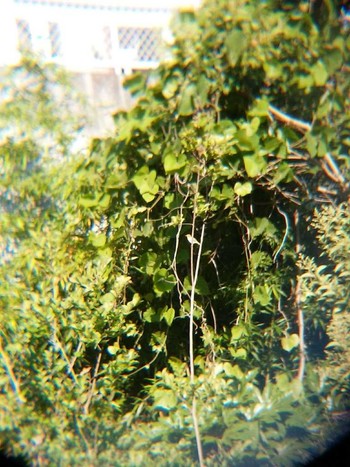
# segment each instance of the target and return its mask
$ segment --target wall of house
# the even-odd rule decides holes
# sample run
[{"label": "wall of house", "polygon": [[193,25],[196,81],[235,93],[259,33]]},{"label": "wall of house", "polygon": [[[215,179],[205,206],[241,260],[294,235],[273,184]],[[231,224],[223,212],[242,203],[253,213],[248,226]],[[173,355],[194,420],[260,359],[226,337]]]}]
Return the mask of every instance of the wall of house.
[{"label": "wall of house", "polygon": [[77,89],[86,95],[91,109],[92,122],[89,128],[91,135],[100,134],[113,128],[111,113],[120,108],[127,108],[131,102],[130,96],[122,89],[123,77],[135,70],[145,70],[156,67],[160,59],[164,54],[164,44],[170,35],[169,24],[176,9],[198,6],[200,0],[0,0],[0,67],[16,63],[23,51],[29,50],[40,55],[44,60],[53,61],[63,66],[73,74]]}]

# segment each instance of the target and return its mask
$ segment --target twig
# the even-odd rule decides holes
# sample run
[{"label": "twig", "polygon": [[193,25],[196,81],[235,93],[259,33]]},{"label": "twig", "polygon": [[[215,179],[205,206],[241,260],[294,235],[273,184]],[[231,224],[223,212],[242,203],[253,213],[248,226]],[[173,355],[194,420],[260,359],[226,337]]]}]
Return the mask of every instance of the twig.
[{"label": "twig", "polygon": [[159,351],[157,351],[156,355],[148,362],[142,366],[129,373],[127,373],[127,377],[129,377],[132,375],[134,375],[146,368],[147,368],[156,360],[163,350],[165,346],[166,338],[165,339]]},{"label": "twig", "polygon": [[191,411],[193,422],[195,434],[196,439],[198,456],[200,467],[204,467],[204,459],[202,446],[200,438],[200,434],[197,416],[196,404],[196,400],[195,395],[193,395],[192,404],[192,409]]},{"label": "twig", "polygon": [[60,352],[62,356],[65,361],[68,368],[68,373],[71,377],[74,383],[78,385],[78,381],[76,376],[72,365],[61,343],[57,337],[56,332],[56,323],[54,323],[53,330],[52,339],[54,346],[56,346]]},{"label": "twig", "polygon": [[[176,260],[179,246],[180,238],[181,233],[183,224],[183,208],[186,201],[189,195],[189,190],[188,190],[183,201],[180,206],[179,210],[180,210],[179,214],[180,220],[177,231],[175,241],[175,249],[171,266],[175,276],[180,305],[182,305],[182,292],[185,291],[189,298],[188,292],[185,289],[184,285],[178,276]],[[181,291],[180,286],[182,289]]]},{"label": "twig", "polygon": [[[201,232],[200,240],[196,242],[192,241],[190,244],[190,259],[191,281],[190,308],[189,335],[189,348],[190,370],[190,381],[193,386],[195,381],[194,362],[194,319],[195,297],[195,291],[198,278],[200,264],[205,230],[205,222],[203,222]],[[199,462],[201,467],[204,467],[204,461],[203,452],[198,422],[196,407],[196,401],[195,394],[193,394],[192,403],[192,409],[191,411],[196,440],[197,451]],[[192,238],[195,239],[197,204],[197,200],[199,180],[199,175],[198,173],[196,190],[194,194],[192,224]],[[194,254],[194,246],[198,247],[196,262],[195,265]]]},{"label": "twig", "polygon": [[78,419],[76,415],[74,415],[74,419],[76,430],[83,443],[85,448],[85,452],[87,452],[90,457],[92,456],[91,449],[87,440],[79,424]]},{"label": "twig", "polygon": [[75,363],[78,357],[78,355],[81,349],[83,344],[82,343],[80,340],[79,342],[74,355],[70,363],[70,367],[73,368],[74,368]]},{"label": "twig", "polygon": [[194,380],[194,341],[193,337],[194,329],[194,318],[195,296],[195,290],[198,279],[199,269],[205,229],[205,223],[203,222],[201,233],[200,241],[199,242],[197,259],[195,269],[194,268],[194,253],[193,251],[194,247],[194,243],[191,243],[191,284],[190,307],[190,314],[189,337],[189,342],[190,369],[191,381],[193,384]]},{"label": "twig", "polygon": [[[288,115],[279,110],[273,106],[269,104],[269,112],[278,120],[304,133],[312,130],[312,124],[295,118]],[[323,170],[329,178],[335,182],[344,185],[346,180],[332,156],[328,151],[324,156],[324,161],[321,165]]]},{"label": "twig", "polygon": [[102,353],[101,349],[98,349],[98,355],[92,377],[92,382],[90,386],[86,403],[84,404],[84,408],[83,408],[85,415],[88,415],[89,409],[93,395],[94,390],[96,385],[97,376],[99,369],[102,357]]},{"label": "twig", "polygon": [[21,392],[19,383],[15,375],[11,365],[10,360],[3,348],[2,345],[2,340],[0,337],[0,352],[5,370],[9,378],[10,382],[10,384],[15,394],[16,394],[17,400],[21,404],[25,402],[25,399]]},{"label": "twig", "polygon": [[271,114],[278,120],[303,132],[311,131],[312,125],[309,123],[301,120],[290,116],[279,110],[270,104],[268,109]]},{"label": "twig", "polygon": [[[306,353],[305,350],[305,332],[304,317],[301,300],[302,283],[301,274],[300,268],[298,266],[297,276],[297,280],[295,294],[295,302],[297,310],[297,314],[299,331],[299,358],[298,379],[302,382],[304,378]],[[297,256],[297,261],[299,260],[301,249],[300,236],[299,221],[299,213],[296,209],[295,213],[294,218],[296,234],[296,244],[295,249]]]},{"label": "twig", "polygon": [[283,211],[277,206],[277,209],[280,214],[284,217],[285,221],[285,231],[284,236],[282,240],[282,242],[276,253],[275,253],[273,257],[273,261],[276,263],[278,257],[284,246],[288,236],[289,228],[289,220],[287,214]]},{"label": "twig", "polygon": [[330,153],[326,153],[324,157],[325,160],[333,175],[336,179],[335,181],[340,182],[338,183],[344,184],[345,182],[345,178],[341,172],[335,161],[331,155]]}]

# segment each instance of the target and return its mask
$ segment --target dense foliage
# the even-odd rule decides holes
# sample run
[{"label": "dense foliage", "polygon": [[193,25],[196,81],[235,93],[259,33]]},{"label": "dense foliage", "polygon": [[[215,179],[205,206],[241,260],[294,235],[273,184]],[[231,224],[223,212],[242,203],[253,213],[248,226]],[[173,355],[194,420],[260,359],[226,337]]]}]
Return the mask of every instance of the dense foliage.
[{"label": "dense foliage", "polygon": [[[115,115],[116,131],[113,137],[92,141],[89,155],[67,157],[63,163],[40,161],[37,170],[28,170],[27,160],[36,160],[38,151],[33,138],[2,142],[1,194],[7,221],[2,224],[0,234],[8,249],[1,266],[0,423],[2,442],[17,453],[24,451],[35,465],[196,465],[198,458],[201,465],[292,465],[320,451],[337,425],[337,418],[347,413],[350,368],[349,339],[349,214],[348,210],[350,133],[348,64],[350,48],[347,23],[330,1],[310,10],[309,2],[212,1],[207,1],[198,12],[185,11],[178,15],[170,56],[152,75],[136,74],[125,83],[138,101],[132,110]],[[25,208],[7,209],[12,195],[25,202]],[[22,193],[9,194],[20,173]]]}]

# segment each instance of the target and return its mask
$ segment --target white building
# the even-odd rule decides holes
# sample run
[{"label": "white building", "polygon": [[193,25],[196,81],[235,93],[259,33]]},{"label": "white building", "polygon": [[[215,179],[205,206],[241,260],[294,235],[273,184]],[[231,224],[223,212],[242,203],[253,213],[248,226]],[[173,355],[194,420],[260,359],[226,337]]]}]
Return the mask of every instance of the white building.
[{"label": "white building", "polygon": [[169,22],[176,9],[189,7],[196,8],[201,0],[0,0],[0,66],[15,64],[20,56],[20,52],[28,49],[40,54],[45,60],[57,62],[76,75],[79,86],[88,95],[96,113],[94,131],[98,133],[106,126],[105,116],[109,116],[114,109],[127,106],[127,97],[121,89],[121,77],[135,70],[145,70],[156,66],[162,54],[162,42],[169,33]]}]

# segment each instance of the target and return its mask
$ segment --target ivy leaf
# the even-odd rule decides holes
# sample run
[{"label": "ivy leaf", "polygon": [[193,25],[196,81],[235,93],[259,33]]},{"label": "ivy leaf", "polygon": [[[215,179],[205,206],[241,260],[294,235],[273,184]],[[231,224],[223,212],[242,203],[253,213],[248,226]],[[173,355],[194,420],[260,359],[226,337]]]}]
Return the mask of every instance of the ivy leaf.
[{"label": "ivy leaf", "polygon": [[176,281],[174,275],[169,273],[165,268],[161,268],[155,273],[153,281],[154,283],[154,291],[155,291],[157,295],[162,295],[163,293],[170,292],[173,288],[176,283]]},{"label": "ivy leaf", "polygon": [[168,152],[164,157],[163,163],[164,165],[164,169],[167,174],[175,173],[177,172],[185,166],[187,162],[187,159],[185,155],[180,153],[181,154],[176,154],[172,152]]},{"label": "ivy leaf", "polygon": [[165,98],[168,99],[172,98],[175,94],[177,90],[179,85],[179,80],[174,77],[169,77],[165,82],[164,87],[163,85],[162,93]]},{"label": "ivy leaf", "polygon": [[89,239],[89,240],[93,246],[97,248],[101,248],[105,246],[106,242],[106,235],[102,233],[99,233],[97,234],[93,232],[90,232]]},{"label": "ivy leaf", "polygon": [[172,308],[170,308],[168,309],[162,313],[162,317],[166,322],[168,326],[172,326],[171,325],[174,319],[175,315],[175,310]]},{"label": "ivy leaf", "polygon": [[185,89],[180,96],[178,111],[179,115],[182,116],[188,116],[192,114],[194,109],[194,98],[196,94],[196,88],[193,84],[189,84]]},{"label": "ivy leaf", "polygon": [[153,404],[156,409],[160,409],[162,410],[169,411],[177,406],[177,398],[173,391],[172,391],[168,389],[158,388],[153,393],[153,400],[154,400]]},{"label": "ivy leaf", "polygon": [[229,32],[226,38],[225,43],[227,50],[227,55],[229,63],[232,67],[235,66],[242,53],[246,47],[247,43],[247,39],[245,35],[242,30],[238,29],[234,29]]},{"label": "ivy leaf", "polygon": [[249,110],[248,115],[254,117],[261,117],[268,116],[269,114],[269,103],[267,100],[263,99],[257,99],[254,103],[253,107]]},{"label": "ivy leaf", "polygon": [[269,304],[271,300],[269,287],[265,284],[264,286],[257,285],[255,289],[253,295],[254,300],[256,303],[260,303],[260,305],[265,306]]},{"label": "ivy leaf", "polygon": [[289,352],[293,349],[298,346],[299,342],[299,336],[296,334],[291,334],[291,335],[284,337],[281,339],[281,343],[282,347],[285,351]]},{"label": "ivy leaf", "polygon": [[276,185],[277,185],[282,181],[287,183],[292,181],[294,177],[294,175],[293,171],[289,165],[285,162],[281,162],[278,166],[276,173],[274,176],[273,180]]},{"label": "ivy leaf", "polygon": [[256,154],[254,155],[248,155],[243,157],[245,169],[249,177],[253,178],[257,176],[262,174],[265,170],[267,166],[267,162],[266,161],[263,157]]},{"label": "ivy leaf", "polygon": [[250,182],[240,183],[241,182],[236,182],[234,186],[234,192],[239,196],[243,197],[251,193],[252,191],[253,186],[252,185]]},{"label": "ivy leaf", "polygon": [[79,205],[85,208],[97,207],[95,206],[97,206],[99,202],[99,198],[95,196],[81,196],[79,200]]},{"label": "ivy leaf", "polygon": [[316,86],[322,86],[326,83],[328,78],[328,74],[325,65],[320,61],[311,67],[310,72],[313,78],[314,82]]},{"label": "ivy leaf", "polygon": [[245,349],[243,348],[239,348],[237,349],[230,349],[230,351],[231,355],[235,358],[239,358],[244,359],[247,357],[247,353]]},{"label": "ivy leaf", "polygon": [[276,228],[274,225],[268,218],[264,217],[262,218],[256,217],[252,224],[250,228],[250,232],[253,239],[262,235],[267,235],[265,236],[273,237],[276,233]]},{"label": "ivy leaf", "polygon": [[142,166],[136,173],[132,179],[136,187],[139,191],[141,195],[146,202],[150,202],[154,200],[155,197],[159,190],[159,186],[156,181],[157,174],[155,170],[149,171],[148,166]]},{"label": "ivy leaf", "polygon": [[236,341],[237,341],[243,336],[241,335],[246,335],[246,330],[244,326],[238,324],[238,325],[232,327],[231,330],[231,342]]},{"label": "ivy leaf", "polygon": [[201,105],[205,105],[206,101],[207,102],[209,90],[210,90],[211,83],[210,82],[205,75],[201,75],[198,81],[197,86],[197,96],[199,100]]},{"label": "ivy leaf", "polygon": [[150,323],[154,323],[159,322],[161,318],[159,313],[157,313],[154,309],[150,308],[148,308],[143,314],[143,318],[146,322]]}]

